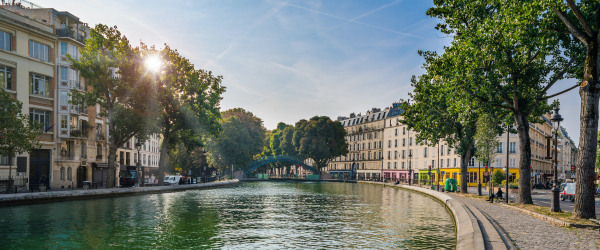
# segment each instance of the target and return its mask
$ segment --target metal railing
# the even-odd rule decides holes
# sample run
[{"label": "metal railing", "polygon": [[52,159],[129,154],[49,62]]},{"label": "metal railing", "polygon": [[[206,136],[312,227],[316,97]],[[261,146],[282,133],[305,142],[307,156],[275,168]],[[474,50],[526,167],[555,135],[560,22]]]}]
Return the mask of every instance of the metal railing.
[{"label": "metal railing", "polygon": [[60,37],[66,37],[71,38],[82,43],[84,43],[85,36],[84,36],[78,32],[72,30],[68,28],[63,28],[61,29],[56,29],[56,34]]}]

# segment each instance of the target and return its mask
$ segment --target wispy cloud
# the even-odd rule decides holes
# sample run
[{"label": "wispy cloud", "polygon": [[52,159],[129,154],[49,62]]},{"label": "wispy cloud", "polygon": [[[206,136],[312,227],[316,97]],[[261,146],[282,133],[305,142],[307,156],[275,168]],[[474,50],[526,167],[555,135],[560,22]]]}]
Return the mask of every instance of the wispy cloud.
[{"label": "wispy cloud", "polygon": [[362,14],[343,23],[332,27],[329,29],[327,30],[329,31],[333,30],[341,26],[354,22],[358,21],[357,20],[372,14],[376,12],[387,8],[395,5],[401,2],[403,0],[397,0],[391,3],[387,4],[386,4],[377,8]]},{"label": "wispy cloud", "polygon": [[296,5],[288,3],[285,5],[296,8],[301,9],[315,13],[331,17],[343,20],[349,23],[354,23],[359,24],[380,30],[390,32],[408,37],[423,39],[423,37],[419,36],[409,33],[402,32],[379,26],[374,25],[362,22],[355,20],[359,18],[356,18],[350,19],[343,17],[331,14],[316,10]]}]

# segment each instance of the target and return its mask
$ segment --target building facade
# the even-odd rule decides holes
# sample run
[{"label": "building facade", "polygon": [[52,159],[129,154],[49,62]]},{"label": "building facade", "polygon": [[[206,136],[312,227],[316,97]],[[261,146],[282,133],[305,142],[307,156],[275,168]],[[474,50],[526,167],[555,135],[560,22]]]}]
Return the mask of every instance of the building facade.
[{"label": "building facade", "polygon": [[139,160],[141,175],[144,179],[145,183],[155,183],[158,177],[158,165],[160,157],[160,151],[159,151],[161,140],[161,136],[158,134],[153,134],[144,142],[140,142],[139,152],[136,145],[138,141],[136,137],[132,137],[117,150],[117,156],[116,160],[119,165],[120,172],[136,168],[138,162]]},{"label": "building facade", "polygon": [[38,137],[41,147],[31,152],[19,155],[14,160],[6,156],[0,156],[0,176],[7,178],[9,174],[9,168],[13,179],[26,180],[27,183],[15,183],[26,185],[32,188],[37,188],[41,186],[48,187],[52,173],[52,156],[55,150],[55,131],[53,127],[55,120],[55,109],[54,105],[56,96],[55,58],[54,53],[57,38],[52,27],[46,24],[12,12],[0,7],[0,80],[3,89],[10,93],[11,97],[23,103],[22,113],[29,114],[31,120],[41,123],[44,128],[43,133]]}]

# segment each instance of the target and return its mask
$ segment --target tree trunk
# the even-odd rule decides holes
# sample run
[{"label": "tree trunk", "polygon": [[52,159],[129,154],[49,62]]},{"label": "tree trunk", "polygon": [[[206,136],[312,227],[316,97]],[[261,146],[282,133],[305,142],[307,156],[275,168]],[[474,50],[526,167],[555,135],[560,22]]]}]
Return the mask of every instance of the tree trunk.
[{"label": "tree trunk", "polygon": [[118,149],[112,142],[109,146],[108,163],[108,169],[109,169],[107,177],[107,187],[114,187],[115,182],[114,179],[116,179],[115,173],[116,167],[116,157],[117,149]]},{"label": "tree trunk", "polygon": [[460,182],[461,188],[460,192],[463,193],[468,193],[468,164],[473,154],[473,143],[470,143],[464,155],[461,155],[461,178]]},{"label": "tree trunk", "polygon": [[164,185],[164,173],[168,163],[168,150],[169,144],[170,134],[169,127],[165,128],[165,132],[163,134],[163,140],[161,144],[160,153],[159,165],[158,174],[158,185],[160,186]]},{"label": "tree trunk", "polygon": [[[515,112],[514,116],[517,127],[519,142],[520,157],[519,162],[519,186],[518,203],[523,204],[533,204],[531,193],[530,181],[531,177],[531,151],[529,131],[529,124],[527,115],[519,112]],[[510,163],[506,162],[507,171],[509,171],[508,167]],[[509,148],[507,144],[507,151]],[[507,193],[510,190],[506,190]]]},{"label": "tree trunk", "polygon": [[597,146],[597,135],[598,129],[600,88],[598,85],[599,68],[600,51],[598,47],[598,41],[594,41],[589,43],[586,53],[586,59],[584,69],[584,76],[583,80],[588,82],[587,86],[580,88],[581,106],[580,124],[581,122],[579,149],[576,162],[576,190],[573,217],[578,218],[596,218],[595,210],[594,185],[594,175]]}]

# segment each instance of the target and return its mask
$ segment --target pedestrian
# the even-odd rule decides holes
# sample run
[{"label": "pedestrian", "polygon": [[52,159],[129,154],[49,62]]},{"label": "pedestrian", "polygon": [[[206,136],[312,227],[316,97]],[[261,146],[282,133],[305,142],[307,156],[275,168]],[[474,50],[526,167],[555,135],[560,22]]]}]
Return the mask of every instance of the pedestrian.
[{"label": "pedestrian", "polygon": [[499,188],[497,194],[496,192],[496,196],[499,200],[502,199],[503,195],[503,192],[501,188]]}]

